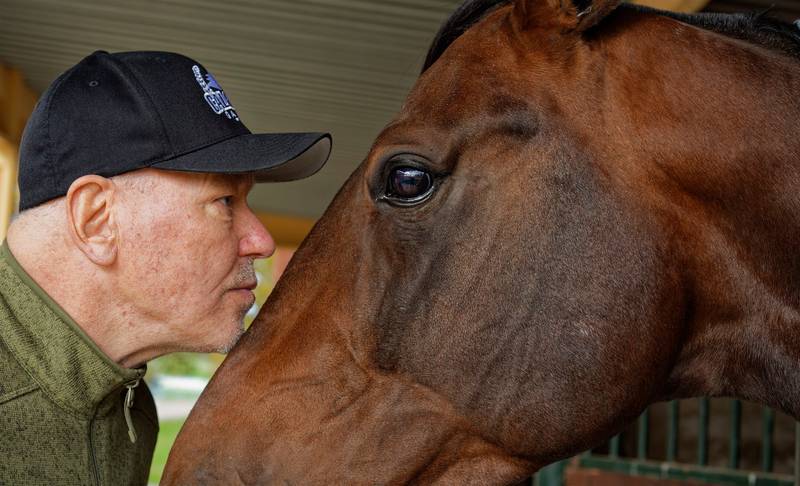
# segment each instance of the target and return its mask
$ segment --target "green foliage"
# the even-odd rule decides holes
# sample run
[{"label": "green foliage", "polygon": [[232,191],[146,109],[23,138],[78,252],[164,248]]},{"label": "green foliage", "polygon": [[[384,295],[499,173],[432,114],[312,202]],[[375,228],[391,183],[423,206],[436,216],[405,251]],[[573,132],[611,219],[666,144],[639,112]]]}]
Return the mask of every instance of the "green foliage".
[{"label": "green foliage", "polygon": [[176,421],[166,421],[161,423],[149,477],[149,483],[156,484],[160,481],[168,456],[170,450],[185,420],[178,420]]},{"label": "green foliage", "polygon": [[217,365],[206,355],[191,353],[175,353],[157,359],[152,361],[148,364],[148,377],[156,376],[161,374],[166,375],[172,375],[191,376],[209,378],[215,370]]}]

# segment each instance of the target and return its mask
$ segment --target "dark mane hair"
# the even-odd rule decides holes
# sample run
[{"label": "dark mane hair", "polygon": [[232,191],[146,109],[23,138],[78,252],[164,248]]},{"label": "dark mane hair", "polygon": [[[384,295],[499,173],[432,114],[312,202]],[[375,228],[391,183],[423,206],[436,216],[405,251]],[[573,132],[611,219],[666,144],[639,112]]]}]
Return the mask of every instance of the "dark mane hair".
[{"label": "dark mane hair", "polygon": [[[625,3],[620,5],[617,9],[628,9],[641,12],[653,13],[672,18],[685,23],[734,38],[750,42],[800,59],[800,28],[796,25],[787,23],[769,16],[767,12],[723,14],[724,13],[705,13],[683,14]],[[431,44],[421,72],[425,72],[437,60],[452,43],[471,27],[497,8],[512,2],[512,0],[465,0],[445,22],[439,30]]]},{"label": "dark mane hair", "polygon": [[625,4],[625,8],[643,12],[649,12],[668,17],[685,23],[730,37],[745,41],[798,58],[800,58],[800,28],[795,24],[790,24],[770,16],[768,10],[759,12],[741,13],[718,13],[704,12],[688,14],[659,10],[641,6]]},{"label": "dark mane hair", "polygon": [[424,72],[437,60],[452,43],[472,26],[483,18],[489,13],[500,6],[510,3],[513,0],[466,0],[455,10],[438,31],[430,47],[424,64],[422,70]]}]

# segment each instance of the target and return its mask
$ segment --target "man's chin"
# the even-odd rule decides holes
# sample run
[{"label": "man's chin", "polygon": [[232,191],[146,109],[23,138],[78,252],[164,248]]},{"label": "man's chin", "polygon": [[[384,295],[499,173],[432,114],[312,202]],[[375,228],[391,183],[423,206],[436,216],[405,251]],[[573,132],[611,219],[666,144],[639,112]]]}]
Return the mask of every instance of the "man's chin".
[{"label": "man's chin", "polygon": [[227,354],[235,345],[245,332],[245,316],[250,307],[238,306],[238,309],[230,309],[210,315],[200,323],[196,323],[194,335],[185,339],[183,349],[190,352]]},{"label": "man's chin", "polygon": [[237,327],[233,333],[229,334],[225,341],[216,347],[213,351],[214,352],[222,354],[226,354],[232,349],[242,336],[245,331],[243,323],[240,323]]}]

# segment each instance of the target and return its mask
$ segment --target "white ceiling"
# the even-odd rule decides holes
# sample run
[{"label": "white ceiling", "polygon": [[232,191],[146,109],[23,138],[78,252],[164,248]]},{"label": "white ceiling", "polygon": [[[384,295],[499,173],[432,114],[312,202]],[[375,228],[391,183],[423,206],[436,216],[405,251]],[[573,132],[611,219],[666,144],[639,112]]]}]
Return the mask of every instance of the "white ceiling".
[{"label": "white ceiling", "polygon": [[0,61],[22,70],[31,88],[41,93],[58,74],[94,51],[161,50],[180,52],[202,62],[217,78],[251,131],[330,131],[334,136],[334,153],[327,166],[318,175],[301,182],[261,185],[253,191],[251,202],[260,211],[311,217],[319,216],[342,183],[363,158],[375,136],[397,110],[418,73],[429,43],[439,26],[460,0],[173,0],[0,0]]}]

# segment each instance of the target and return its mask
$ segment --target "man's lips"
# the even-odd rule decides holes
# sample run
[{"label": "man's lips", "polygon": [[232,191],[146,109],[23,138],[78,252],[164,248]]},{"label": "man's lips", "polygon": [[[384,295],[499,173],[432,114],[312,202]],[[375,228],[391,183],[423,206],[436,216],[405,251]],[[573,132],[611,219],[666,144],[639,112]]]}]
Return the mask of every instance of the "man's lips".
[{"label": "man's lips", "polygon": [[250,291],[254,290],[257,286],[257,282],[250,282],[234,288],[230,289],[231,290],[246,290]]}]

